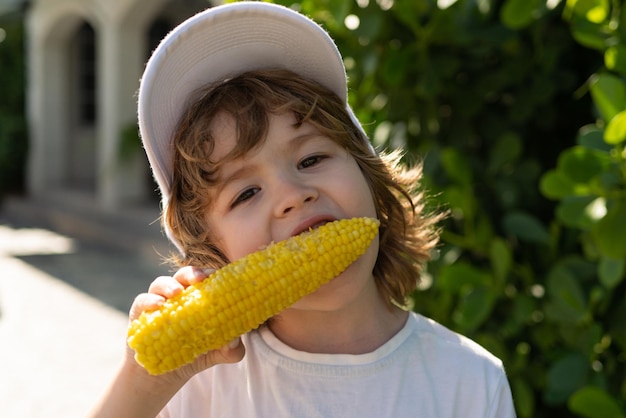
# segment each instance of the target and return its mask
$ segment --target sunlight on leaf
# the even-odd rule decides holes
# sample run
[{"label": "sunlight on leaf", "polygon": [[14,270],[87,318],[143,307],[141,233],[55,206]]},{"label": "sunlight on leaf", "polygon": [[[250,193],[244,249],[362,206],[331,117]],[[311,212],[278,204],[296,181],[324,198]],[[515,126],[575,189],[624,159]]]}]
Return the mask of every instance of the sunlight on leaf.
[{"label": "sunlight on leaf", "polygon": [[607,143],[615,145],[620,143],[626,139],[626,111],[622,111],[611,119],[605,131],[604,138]]},{"label": "sunlight on leaf", "polygon": [[609,74],[602,73],[592,76],[590,80],[590,90],[594,101],[602,115],[604,121],[609,121],[623,109],[626,102],[626,86],[620,78]]}]

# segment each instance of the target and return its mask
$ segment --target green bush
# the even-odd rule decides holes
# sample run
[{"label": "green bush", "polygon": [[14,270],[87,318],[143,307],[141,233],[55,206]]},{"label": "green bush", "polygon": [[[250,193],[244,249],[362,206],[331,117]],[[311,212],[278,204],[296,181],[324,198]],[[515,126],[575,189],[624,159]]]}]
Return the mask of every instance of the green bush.
[{"label": "green bush", "polygon": [[449,208],[451,216],[444,225],[443,242],[420,289],[413,297],[414,309],[478,341],[503,360],[509,376],[519,417],[626,417],[626,265],[626,86],[624,82],[626,55],[626,12],[616,0],[487,0],[427,1],[399,0],[302,0],[295,6],[324,24],[338,41],[350,75],[351,103],[378,147],[406,146],[408,160],[423,158],[426,172],[425,187],[435,195],[434,206]]},{"label": "green bush", "polygon": [[23,48],[24,40],[21,20],[11,15],[0,20],[0,91],[2,95],[0,102],[0,199],[5,195],[11,193],[20,193],[24,191],[26,158],[28,145],[26,124],[24,112],[25,108],[24,55]]}]

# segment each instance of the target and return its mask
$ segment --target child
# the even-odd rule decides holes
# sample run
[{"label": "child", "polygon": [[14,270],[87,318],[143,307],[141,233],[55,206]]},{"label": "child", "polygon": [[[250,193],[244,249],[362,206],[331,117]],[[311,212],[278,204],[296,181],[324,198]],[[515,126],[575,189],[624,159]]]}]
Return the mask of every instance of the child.
[{"label": "child", "polygon": [[98,417],[320,417],[494,417],[515,417],[510,391],[501,362],[477,344],[420,315],[400,308],[415,288],[423,265],[437,241],[435,224],[441,217],[426,213],[415,187],[421,176],[419,169],[401,168],[398,153],[378,155],[373,149],[347,103],[346,78],[341,57],[332,40],[317,24],[287,8],[260,2],[240,2],[207,10],[186,21],[165,38],[148,63],[139,92],[139,120],[144,145],[163,197],[163,220],[165,231],[181,252],[174,260],[180,268],[172,277],[159,277],[132,305],[130,319],[152,309],[221,266],[267,245],[336,219],[366,216],[380,219],[380,233],[367,252],[338,277],[268,321],[265,325],[173,372],[153,377],[135,362],[129,347],[113,382],[92,413]]}]

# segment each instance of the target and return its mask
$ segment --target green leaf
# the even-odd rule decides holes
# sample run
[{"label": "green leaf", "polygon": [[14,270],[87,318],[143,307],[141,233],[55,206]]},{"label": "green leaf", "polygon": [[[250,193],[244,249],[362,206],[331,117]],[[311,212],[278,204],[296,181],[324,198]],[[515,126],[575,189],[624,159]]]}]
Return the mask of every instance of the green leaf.
[{"label": "green leaf", "polygon": [[467,235],[468,241],[474,250],[482,253],[487,252],[492,240],[494,236],[493,226],[491,222],[491,218],[482,213],[475,217],[476,219],[472,233]]},{"label": "green leaf", "polygon": [[[357,36],[366,39],[374,39],[379,36],[379,33],[383,25],[383,15],[375,10],[374,8],[365,8],[360,10],[360,26],[353,32]],[[346,0],[350,5],[354,2],[351,0]]]},{"label": "green leaf", "polygon": [[546,401],[550,404],[558,404],[564,402],[575,392],[584,386],[587,380],[589,367],[586,357],[579,353],[574,352],[568,354],[557,361],[551,366],[547,374],[547,386],[545,392]]},{"label": "green leaf", "polygon": [[394,13],[395,17],[414,33],[418,33],[422,24],[421,19],[425,16],[431,15],[434,4],[430,2],[422,2],[424,1],[412,2],[400,1],[398,2],[394,2],[393,6],[391,10]]},{"label": "green leaf", "polygon": [[608,152],[613,148],[605,142],[604,137],[604,130],[594,124],[590,124],[584,126],[580,128],[577,137],[577,144],[582,146],[591,150],[595,150],[603,152]]},{"label": "green leaf", "polygon": [[583,417],[590,418],[625,418],[624,412],[618,401],[603,390],[597,387],[587,386],[578,390],[568,399],[567,404],[571,411]]},{"label": "green leaf", "polygon": [[516,323],[520,324],[524,324],[529,323],[532,319],[532,314],[537,310],[537,306],[536,297],[522,294],[517,294],[512,301],[512,317]]},{"label": "green leaf", "polygon": [[623,142],[626,138],[626,111],[621,111],[611,119],[605,131],[604,140],[609,144],[615,145]]},{"label": "green leaf", "polygon": [[512,29],[519,29],[524,27],[541,17],[542,8],[545,4],[545,0],[506,0],[500,11],[500,18],[502,23]]},{"label": "green leaf", "polygon": [[513,379],[511,387],[515,404],[515,408],[519,417],[520,418],[530,418],[534,416],[535,406],[534,395],[530,384],[518,377],[518,378]]},{"label": "green leaf", "polygon": [[598,276],[600,281],[606,288],[611,289],[617,286],[624,278],[626,270],[626,263],[624,259],[617,260],[604,257],[602,257],[598,265]]},{"label": "green leaf", "polygon": [[613,203],[607,205],[607,214],[595,224],[592,230],[593,237],[597,244],[598,248],[602,255],[608,258],[617,259],[626,258],[626,199],[622,198]]},{"label": "green leaf", "polygon": [[[462,188],[459,186],[451,186],[445,188],[443,192],[444,201],[451,207],[454,209],[455,215],[459,215],[466,220],[471,221],[473,218],[475,212],[476,202],[476,198],[470,187]],[[460,213],[456,213],[460,211]]]},{"label": "green leaf", "polygon": [[579,280],[589,280],[594,278],[596,274],[596,264],[579,254],[567,256],[559,260],[555,268],[559,269],[562,268],[573,275],[573,276]]},{"label": "green leaf", "polygon": [[[579,145],[565,149],[559,157],[556,170],[547,171],[540,181],[540,190],[547,197],[553,199],[561,199],[568,196],[585,196],[597,191],[598,184],[604,184],[604,177],[611,165],[611,159],[607,152],[581,145]],[[592,134],[588,134],[585,138],[590,139]]]},{"label": "green leaf", "polygon": [[330,11],[335,21],[339,23],[343,23],[345,18],[350,11],[352,1],[348,0],[337,0],[335,1],[329,2],[327,10]]},{"label": "green leaf", "polygon": [[609,47],[605,52],[604,56],[604,60],[605,64],[608,69],[619,73],[626,76],[626,46],[619,44],[614,46]]},{"label": "green leaf", "polygon": [[559,157],[558,165],[557,169],[566,177],[570,179],[575,183],[588,183],[596,176],[603,172],[610,162],[606,154],[580,146],[574,146],[563,151]]},{"label": "green leaf", "polygon": [[591,22],[598,23],[603,23],[609,15],[610,11],[610,7],[609,0],[568,0],[566,6],[568,11]]},{"label": "green leaf", "polygon": [[552,299],[561,302],[571,308],[578,313],[583,313],[586,309],[586,305],[584,293],[580,285],[576,280],[575,277],[563,270],[557,269],[554,273],[549,276],[548,282],[549,294]]},{"label": "green leaf", "polygon": [[597,219],[594,210],[589,208],[594,208],[594,204],[598,199],[593,196],[570,196],[564,198],[557,207],[556,212],[557,218],[566,226],[578,228],[585,230],[589,230]]},{"label": "green leaf", "polygon": [[564,345],[577,350],[589,356],[594,356],[598,354],[594,350],[598,345],[602,338],[602,329],[599,324],[594,323],[590,325],[585,324],[570,326],[572,325],[562,324],[559,328],[559,333]]},{"label": "green leaf", "polygon": [[546,315],[550,317],[553,321],[569,324],[577,324],[587,315],[587,302],[582,288],[574,273],[570,271],[565,264],[560,263],[551,270],[547,279],[547,295],[550,302],[545,309]]},{"label": "green leaf", "polygon": [[469,163],[469,159],[464,156],[459,150],[449,147],[443,150],[441,154],[441,161],[444,168],[449,177],[456,182],[463,185],[472,185],[472,171]]},{"label": "green leaf", "polygon": [[506,214],[503,220],[504,229],[510,234],[517,237],[521,240],[541,244],[549,244],[550,236],[547,230],[536,217],[525,212],[515,211]]},{"label": "green leaf", "polygon": [[540,189],[542,194],[548,198],[557,200],[573,194],[575,193],[575,184],[561,172],[556,170],[551,170],[544,174],[540,180]]},{"label": "green leaf", "polygon": [[602,73],[593,75],[590,79],[590,89],[592,97],[604,120],[608,122],[621,111],[626,108],[626,86],[623,81],[619,78],[610,74]]},{"label": "green leaf", "polygon": [[453,315],[454,320],[456,324],[463,328],[464,332],[471,332],[477,328],[489,317],[494,305],[495,297],[493,290],[489,287],[485,286],[481,286],[470,289],[463,295],[457,308]]},{"label": "green leaf", "polygon": [[605,216],[607,212],[606,204],[606,200],[602,197],[598,197],[589,203],[584,209],[585,215],[588,220],[593,223],[597,222]]},{"label": "green leaf", "polygon": [[436,284],[442,290],[455,293],[460,291],[466,287],[473,287],[491,285],[492,283],[492,279],[490,275],[484,271],[464,262],[457,262],[457,263],[443,267],[438,276]]},{"label": "green leaf", "polygon": [[594,23],[586,19],[578,17],[574,17],[571,21],[571,32],[574,39],[580,44],[586,47],[604,52],[606,48],[607,38],[608,37],[604,32],[603,26],[600,24]]},{"label": "green leaf", "polygon": [[382,63],[381,74],[386,82],[391,86],[398,86],[405,82],[405,77],[407,73],[406,69],[411,65],[411,61],[415,59],[416,51],[412,48],[408,46],[404,46],[403,48],[395,49],[390,49]]},{"label": "green leaf", "polygon": [[614,169],[609,170],[604,172],[599,176],[598,181],[595,186],[599,187],[605,192],[609,195],[622,188],[624,183],[623,182],[622,174],[618,170]]},{"label": "green leaf", "polygon": [[501,238],[494,238],[491,242],[489,251],[492,270],[496,279],[500,283],[504,283],[512,265],[512,255],[509,246]]}]

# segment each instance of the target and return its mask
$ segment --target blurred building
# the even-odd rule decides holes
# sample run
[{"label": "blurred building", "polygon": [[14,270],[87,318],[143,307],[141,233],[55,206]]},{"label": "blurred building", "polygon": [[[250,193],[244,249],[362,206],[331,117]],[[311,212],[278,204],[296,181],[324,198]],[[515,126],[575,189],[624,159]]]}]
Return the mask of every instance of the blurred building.
[{"label": "blurred building", "polygon": [[136,93],[145,62],[162,37],[179,22],[197,12],[221,1],[202,0],[0,0],[0,11],[19,9],[25,21],[27,82],[27,116],[29,132],[29,150],[27,176],[28,194],[33,197],[43,197],[69,191],[90,196],[103,211],[116,211],[127,205],[156,200],[155,184],[152,179],[136,133]]}]

